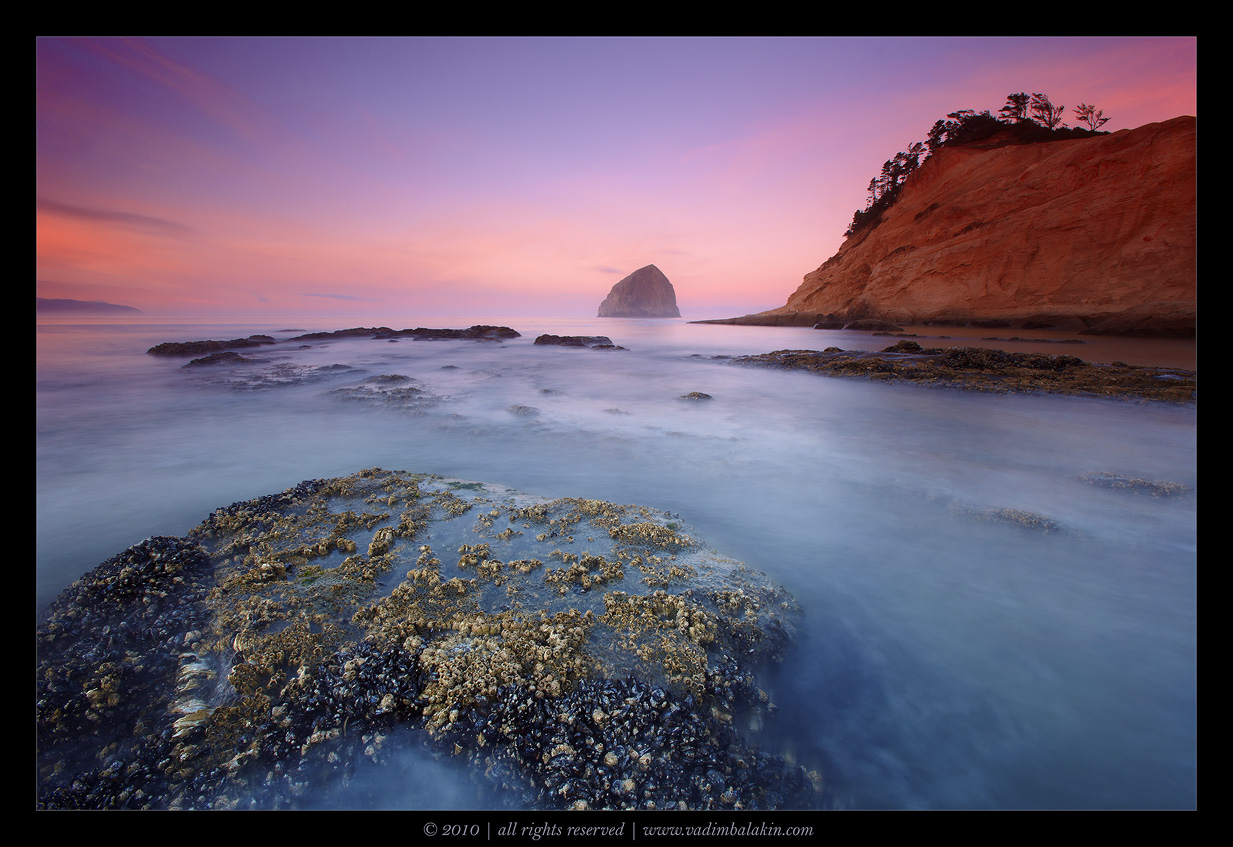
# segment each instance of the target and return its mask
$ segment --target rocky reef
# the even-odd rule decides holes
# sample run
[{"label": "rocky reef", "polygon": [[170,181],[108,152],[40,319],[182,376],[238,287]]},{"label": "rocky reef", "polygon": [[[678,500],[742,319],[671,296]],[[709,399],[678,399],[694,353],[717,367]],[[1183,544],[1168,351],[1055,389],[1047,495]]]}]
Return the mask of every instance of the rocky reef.
[{"label": "rocky reef", "polygon": [[616,283],[598,309],[597,317],[672,318],[679,318],[680,314],[674,289],[668,278],[652,263],[637,270]]},{"label": "rocky reef", "polygon": [[[505,326],[476,325],[465,329],[435,328],[423,328],[395,330],[388,327],[358,327],[332,331],[306,333],[284,340],[288,342],[298,342],[332,340],[346,338],[365,338],[388,341],[403,338],[428,339],[459,339],[485,341],[498,341],[521,336],[517,331]],[[200,356],[240,348],[247,348],[278,344],[280,340],[268,335],[254,335],[246,338],[227,340],[203,340],[184,342],[165,342],[148,349],[147,354],[162,356]]]},{"label": "rocky reef", "polygon": [[199,356],[203,358],[207,355],[240,348],[251,348],[276,344],[277,340],[270,335],[255,335],[244,338],[225,340],[203,340],[184,342],[163,342],[147,350],[148,355],[165,356]]},{"label": "rocky reef", "polygon": [[535,339],[534,344],[550,346],[581,347],[596,349],[626,349],[613,343],[608,336],[561,336],[550,334],[542,334]]},{"label": "rocky reef", "polygon": [[880,381],[903,382],[946,388],[1004,393],[1040,393],[1078,395],[1142,401],[1158,401],[1189,404],[1197,401],[1197,374],[1190,370],[1129,365],[1124,363],[1092,364],[1070,355],[1007,352],[1002,350],[970,347],[926,348],[914,341],[902,340],[880,352],[850,351],[831,346],[822,351],[788,350],[731,358],[736,364],[800,370],[831,376],[857,377]]},{"label": "rocky reef", "polygon": [[352,779],[357,761],[381,764],[407,744],[419,744],[472,776],[480,802],[538,809],[734,809],[808,807],[818,803],[821,778],[761,744],[761,729],[776,711],[757,674],[788,649],[799,610],[790,595],[755,571],[708,551],[674,516],[648,509],[583,499],[542,500],[504,487],[372,468],[343,478],[308,480],[291,489],[218,509],[184,538],[151,538],[104,562],[64,592],[37,630],[38,805],[45,808],[296,808],[304,796],[319,797]]}]

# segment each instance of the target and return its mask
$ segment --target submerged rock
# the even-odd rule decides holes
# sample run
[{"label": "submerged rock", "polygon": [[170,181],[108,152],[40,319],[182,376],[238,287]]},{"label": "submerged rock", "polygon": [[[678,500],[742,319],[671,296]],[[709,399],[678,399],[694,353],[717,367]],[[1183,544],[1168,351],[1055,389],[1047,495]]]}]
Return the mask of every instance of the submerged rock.
[{"label": "submerged rock", "polygon": [[1080,479],[1086,483],[1098,487],[1128,492],[1134,494],[1144,494],[1158,498],[1188,498],[1194,495],[1194,489],[1179,483],[1151,480],[1134,477],[1128,477],[1108,472],[1088,472],[1081,475]]},{"label": "submerged rock", "polygon": [[1020,509],[1002,508],[981,509],[957,506],[952,508],[953,514],[975,520],[1015,525],[1030,530],[1042,533],[1055,533],[1061,531],[1061,526],[1053,519],[1037,513]]},{"label": "submerged rock", "polygon": [[[235,391],[259,391],[325,382],[352,375],[357,369],[345,364],[313,365],[301,365],[288,362],[274,362],[243,357],[233,354],[223,354],[224,358],[207,363],[195,360],[182,367],[196,371],[201,363],[217,366],[206,370],[208,383],[225,386]],[[227,365],[241,366],[237,368],[228,368]]]},{"label": "submerged rock", "polygon": [[257,360],[247,357],[233,351],[223,351],[214,353],[198,358],[192,360],[181,367],[186,368],[223,364],[244,364],[256,362]]},{"label": "submerged rock", "polygon": [[769,750],[757,730],[775,710],[756,675],[788,648],[799,610],[791,596],[764,576],[710,551],[672,516],[642,507],[579,499],[542,500],[503,487],[373,468],[338,479],[306,481],[293,489],[218,509],[183,539],[151,539],[100,565],[63,593],[37,632],[38,804],[49,808],[292,808],[347,785],[357,762],[383,763],[402,745],[421,744],[472,774],[481,802],[525,808],[800,808],[818,803],[819,777]]},{"label": "submerged rock", "polygon": [[415,415],[422,415],[442,402],[443,398],[425,389],[413,384],[416,380],[408,376],[400,374],[383,374],[368,379],[356,386],[337,388],[330,392],[331,396],[341,400],[366,403],[409,413]]}]

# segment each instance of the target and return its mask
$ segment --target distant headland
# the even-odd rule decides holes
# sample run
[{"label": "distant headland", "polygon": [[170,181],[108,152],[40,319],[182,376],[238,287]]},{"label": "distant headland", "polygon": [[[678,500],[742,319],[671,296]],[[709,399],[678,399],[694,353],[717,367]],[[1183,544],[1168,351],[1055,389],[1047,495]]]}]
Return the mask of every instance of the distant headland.
[{"label": "distant headland", "polygon": [[134,307],[98,301],[84,301],[69,299],[36,298],[36,314],[55,315],[53,314],[72,315],[143,314],[141,310]]}]

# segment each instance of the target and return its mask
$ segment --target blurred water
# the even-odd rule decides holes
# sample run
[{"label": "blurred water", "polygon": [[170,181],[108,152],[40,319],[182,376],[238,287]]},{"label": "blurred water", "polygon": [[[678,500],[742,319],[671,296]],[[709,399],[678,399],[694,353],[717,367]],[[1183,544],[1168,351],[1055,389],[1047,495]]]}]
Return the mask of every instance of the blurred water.
[{"label": "blurred water", "polygon": [[[854,808],[1187,808],[1196,804],[1196,505],[1091,487],[1077,478],[1089,470],[1196,485],[1196,410],[1087,399],[980,395],[739,367],[712,356],[829,346],[879,348],[892,342],[862,334],[613,319],[378,319],[370,323],[401,327],[508,323],[524,335],[505,342],[349,339],[241,351],[262,364],[183,370],[184,361],[145,354],[156,342],[269,334],[282,338],[341,325],[198,325],[58,320],[39,323],[37,341],[37,610],[99,561],[152,534],[182,534],[220,505],[282,490],[300,481],[378,466],[501,483],[544,497],[576,496],[647,505],[678,514],[712,547],[771,575],[796,595],[806,613],[799,649],[772,679],[778,726],[803,761],[821,762],[835,802]],[[384,373],[410,376],[435,402],[401,410],[330,394]],[[327,801],[367,807],[465,806],[466,787],[435,778],[386,796],[356,795]],[[1045,534],[963,516],[964,510],[1023,509],[1052,518],[1063,530]],[[623,350],[567,349],[532,345],[538,333],[609,335]],[[266,377],[290,373],[318,380],[274,385]],[[712,395],[703,403],[678,399],[693,390]]]}]

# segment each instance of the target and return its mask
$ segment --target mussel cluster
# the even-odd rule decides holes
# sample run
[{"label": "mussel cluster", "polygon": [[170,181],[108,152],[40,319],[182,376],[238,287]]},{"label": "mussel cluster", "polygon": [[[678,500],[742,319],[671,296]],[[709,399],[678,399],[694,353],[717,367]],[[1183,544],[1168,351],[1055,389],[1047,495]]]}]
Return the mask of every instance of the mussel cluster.
[{"label": "mussel cluster", "polygon": [[[169,751],[170,737],[161,738],[166,723],[149,705],[173,700],[186,634],[201,631],[210,616],[202,601],[208,587],[210,560],[197,545],[180,538],[151,537],[104,562],[60,595],[36,631],[36,728],[43,803],[65,807],[122,805],[132,799],[132,785],[140,780],[141,761]],[[147,792],[136,796],[138,804],[145,802]]]},{"label": "mussel cluster", "polygon": [[[791,598],[755,573],[712,558],[669,518],[644,509],[582,500],[531,503],[469,483],[374,469],[334,480],[309,480],[287,491],[219,508],[185,538],[153,538],[109,559],[66,590],[38,630],[38,803],[46,808],[303,808],[345,791],[359,768],[383,767],[410,744],[472,776],[480,805],[543,809],[769,809],[815,805],[819,776],[759,747],[756,730],[775,709],[754,676],[758,662],[779,660],[790,638]],[[624,562],[601,587],[553,582],[550,568],[520,566],[539,545],[564,561]],[[483,538],[459,544],[455,571],[423,542]],[[601,553],[567,553],[576,531]]]},{"label": "mussel cluster", "polygon": [[[807,808],[818,802],[819,776],[748,743],[723,707],[707,708],[693,695],[682,696],[635,679],[618,680],[588,680],[558,699],[538,699],[517,688],[505,689],[487,711],[475,711],[434,740],[437,745],[453,745],[455,753],[469,758],[495,801],[522,808],[561,809],[758,809]],[[734,706],[753,697],[758,688],[731,663],[711,680],[718,702]]]}]

